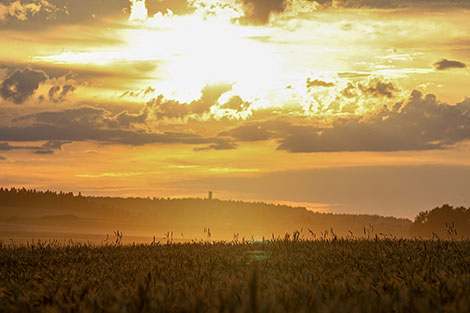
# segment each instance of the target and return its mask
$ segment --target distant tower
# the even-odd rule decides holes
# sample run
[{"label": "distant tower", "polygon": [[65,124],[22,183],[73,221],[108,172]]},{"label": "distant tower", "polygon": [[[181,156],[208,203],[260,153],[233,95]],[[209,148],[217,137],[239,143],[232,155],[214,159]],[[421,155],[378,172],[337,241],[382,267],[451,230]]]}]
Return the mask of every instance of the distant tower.
[{"label": "distant tower", "polygon": [[208,193],[208,200],[212,200],[213,198],[213,193],[214,192],[210,191]]}]

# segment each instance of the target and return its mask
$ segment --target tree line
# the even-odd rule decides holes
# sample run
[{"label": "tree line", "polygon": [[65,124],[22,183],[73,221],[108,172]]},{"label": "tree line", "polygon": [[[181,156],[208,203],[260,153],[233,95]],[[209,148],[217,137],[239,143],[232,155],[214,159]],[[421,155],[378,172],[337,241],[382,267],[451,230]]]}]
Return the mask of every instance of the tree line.
[{"label": "tree line", "polygon": [[470,208],[466,208],[462,206],[454,207],[448,204],[445,204],[432,210],[420,212],[416,217],[411,227],[410,231],[411,235],[418,237],[428,237],[441,238],[470,239]]},{"label": "tree line", "polygon": [[470,238],[470,208],[460,207],[455,208],[447,204],[428,211],[420,212],[412,222],[406,219],[368,215],[329,214],[309,212],[304,208],[270,204],[262,202],[229,201],[201,199],[142,198],[134,197],[130,198],[114,197],[84,197],[79,193],[75,195],[71,192],[42,191],[34,189],[13,188],[0,188],[0,207],[19,208],[28,208],[70,210],[79,216],[83,213],[88,216],[97,216],[113,220],[124,220],[142,224],[158,225],[184,229],[198,228],[202,225],[219,225],[219,232],[228,231],[232,228],[241,229],[249,222],[247,232],[257,229],[264,228],[265,232],[279,232],[298,228],[311,229],[320,235],[320,231],[332,228],[340,235],[352,233],[356,235],[362,234],[364,226],[374,225],[374,230],[377,234],[381,233],[395,235],[399,237],[412,237],[454,239]]}]

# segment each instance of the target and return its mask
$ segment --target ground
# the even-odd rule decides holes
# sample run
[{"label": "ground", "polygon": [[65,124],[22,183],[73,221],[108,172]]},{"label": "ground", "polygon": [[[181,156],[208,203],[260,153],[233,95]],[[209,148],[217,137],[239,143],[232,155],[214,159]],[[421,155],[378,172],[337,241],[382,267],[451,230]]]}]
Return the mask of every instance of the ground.
[{"label": "ground", "polygon": [[287,238],[271,242],[198,242],[179,244],[120,245],[115,243],[106,245],[66,244],[55,242],[42,242],[20,246],[4,242],[0,249],[0,312],[375,312],[470,312],[470,241],[378,240],[325,240],[309,241]]}]

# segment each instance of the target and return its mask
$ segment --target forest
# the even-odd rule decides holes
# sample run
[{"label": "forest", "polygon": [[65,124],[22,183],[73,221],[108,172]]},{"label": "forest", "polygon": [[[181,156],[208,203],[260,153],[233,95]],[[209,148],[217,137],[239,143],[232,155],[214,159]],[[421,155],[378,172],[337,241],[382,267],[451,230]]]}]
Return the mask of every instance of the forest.
[{"label": "forest", "polygon": [[118,230],[126,235],[163,238],[174,240],[210,239],[217,240],[277,238],[293,231],[299,231],[304,238],[314,239],[330,237],[371,237],[375,236],[405,238],[446,238],[461,239],[470,237],[470,209],[462,207],[454,208],[447,204],[418,214],[413,222],[407,219],[369,215],[330,214],[312,212],[302,207],[295,207],[258,202],[229,201],[214,199],[186,198],[132,198],[83,196],[79,193],[30,190],[23,188],[0,188],[0,223],[3,229],[0,238],[15,238],[15,232],[33,234],[41,232],[78,233],[109,235]]}]

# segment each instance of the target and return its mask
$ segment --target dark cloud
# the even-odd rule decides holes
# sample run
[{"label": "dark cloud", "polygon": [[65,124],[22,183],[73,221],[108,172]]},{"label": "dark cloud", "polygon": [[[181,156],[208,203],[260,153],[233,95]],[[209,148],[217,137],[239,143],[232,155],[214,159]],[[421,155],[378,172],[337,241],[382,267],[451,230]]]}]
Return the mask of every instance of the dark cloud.
[{"label": "dark cloud", "polygon": [[251,104],[249,102],[243,101],[243,100],[240,96],[236,95],[231,97],[228,101],[221,106],[222,109],[228,109],[233,110],[239,112],[245,111],[249,108]]},{"label": "dark cloud", "polygon": [[54,154],[54,151],[52,150],[37,150],[33,152],[34,154],[45,155],[49,155]]},{"label": "dark cloud", "polygon": [[219,136],[226,136],[234,138],[239,141],[246,141],[250,142],[257,141],[262,141],[267,140],[273,137],[274,135],[273,131],[269,129],[266,129],[266,123],[252,123],[254,124],[243,125],[220,133]]},{"label": "dark cloud", "polygon": [[145,96],[153,94],[156,90],[153,87],[149,86],[145,88],[138,91],[132,91],[128,90],[123,93],[119,96],[120,98],[125,97],[138,97]]},{"label": "dark cloud", "polygon": [[[45,27],[51,27],[63,24],[84,24],[89,25],[99,23],[103,23],[107,20],[111,19],[126,20],[129,16],[130,4],[130,0],[82,0],[78,1],[62,0],[23,0],[14,2],[10,0],[0,0],[3,5],[11,6],[15,2],[19,3],[26,9],[21,9],[26,13],[24,15],[14,14],[8,14],[4,19],[4,25],[1,27],[12,29],[22,29],[30,31],[39,30]],[[29,7],[35,9],[27,9]]]},{"label": "dark cloud", "polygon": [[366,86],[362,84],[358,84],[359,90],[360,88],[363,93],[372,95],[377,97],[384,96],[392,99],[394,91],[395,92],[399,90],[390,82],[386,83],[376,79],[371,82]]},{"label": "dark cloud", "polygon": [[[51,79],[63,79],[66,81],[72,79],[79,82],[89,82],[94,80],[102,82],[104,80],[118,78],[126,78],[127,76],[125,72],[129,72],[127,68],[118,70],[121,72],[111,72],[104,70],[94,68],[92,69],[85,69],[66,64],[35,64],[33,68],[37,71],[43,71]],[[9,72],[14,72],[18,68],[27,68],[29,64],[23,63],[5,62],[0,60],[0,69],[5,69]],[[153,66],[151,70],[156,69]]]},{"label": "dark cloud", "polygon": [[269,20],[271,14],[275,13],[279,13],[285,10],[286,6],[286,0],[240,0],[243,4],[245,15],[244,19],[242,17],[242,22],[253,24],[266,24]]},{"label": "dark cloud", "polygon": [[52,101],[54,101],[57,94],[59,94],[60,90],[61,90],[61,86],[55,86],[51,87],[48,94],[49,94],[49,99]]},{"label": "dark cloud", "polygon": [[11,146],[7,143],[0,143],[0,151],[7,151],[14,150],[14,147]]},{"label": "dark cloud", "polygon": [[[368,9],[379,10],[402,9],[407,9],[425,11],[443,11],[453,9],[466,9],[470,8],[470,1],[464,0],[298,0],[299,2],[312,3],[316,3],[317,7],[312,7],[312,10],[337,9]],[[291,1],[287,0],[239,0],[243,5],[245,15],[240,22],[249,24],[260,25],[268,23],[271,15],[282,13],[289,9]],[[350,29],[350,25],[344,25],[346,30]]]},{"label": "dark cloud", "polygon": [[53,154],[55,149],[56,150],[60,150],[64,144],[70,143],[71,142],[61,141],[49,141],[45,143],[46,144],[36,146],[36,145],[31,146],[19,145],[11,145],[8,143],[0,143],[0,151],[26,150],[33,151],[33,153],[38,154]]},{"label": "dark cloud", "polygon": [[50,140],[41,146],[42,148],[47,149],[58,150],[62,149],[62,146],[66,144],[72,143],[71,141],[55,140]]},{"label": "dark cloud", "polygon": [[215,105],[219,98],[225,93],[232,90],[232,85],[227,83],[219,83],[205,86],[201,91],[201,97],[199,100],[195,101],[190,104],[191,112],[196,114],[200,114],[208,112],[213,105]]},{"label": "dark cloud", "polygon": [[307,78],[306,85],[307,88],[318,87],[333,87],[335,84],[331,82],[327,82],[320,80],[317,79],[313,80],[309,79],[311,78]]},{"label": "dark cloud", "polygon": [[[131,5],[129,0],[82,0],[78,1],[64,0],[19,0],[15,1],[9,0],[0,0],[0,6],[4,5],[7,9],[7,13],[4,17],[0,16],[0,25],[6,29],[21,29],[31,31],[39,30],[45,27],[52,27],[64,24],[81,24],[88,25],[112,23],[118,21],[124,21],[128,19]],[[166,13],[168,9],[178,15],[192,13],[196,9],[189,5],[187,0],[145,0],[149,15],[151,16],[158,12]]]},{"label": "dark cloud", "polygon": [[104,125],[103,121],[106,119],[106,115],[110,113],[105,110],[100,108],[86,107],[79,108],[73,109],[68,109],[60,111],[50,111],[37,113],[23,116],[18,118],[14,120],[15,122],[24,121],[31,121],[36,124],[55,125],[67,125],[68,123],[76,125],[91,126],[100,125],[98,124]]},{"label": "dark cloud", "polygon": [[445,149],[461,141],[470,139],[470,99],[453,106],[439,102],[434,95],[428,95],[423,98],[422,94],[414,90],[407,103],[403,106],[398,104],[391,110],[385,107],[374,115],[364,118],[354,118],[338,120],[331,127],[320,130],[303,126],[295,128],[280,138],[278,149],[293,152],[329,152],[352,151],[391,151]]},{"label": "dark cloud", "polygon": [[218,99],[225,93],[232,89],[232,84],[219,83],[221,84],[208,85],[203,88],[201,92],[201,96],[198,100],[187,103],[182,103],[175,100],[167,100],[161,95],[151,100],[147,104],[147,109],[152,112],[158,119],[169,118],[183,118],[191,114],[200,115],[209,112],[211,107],[217,104]]},{"label": "dark cloud", "polygon": [[[112,67],[86,67],[68,64],[34,64],[34,70],[44,72],[49,79],[48,84],[57,85],[62,89],[66,84],[77,88],[81,86],[98,86],[105,89],[107,88],[114,89],[127,90],[130,85],[140,84],[142,80],[147,80],[152,77],[151,72],[155,71],[161,62],[157,60],[152,61],[128,61],[117,64]],[[0,60],[0,69],[6,69],[8,73],[12,73],[18,68],[26,68],[30,65],[23,63],[8,62]],[[147,87],[139,91],[128,91],[128,93],[132,92],[136,94],[139,93],[141,97],[147,96],[152,93],[152,87]],[[66,94],[70,96],[76,89],[72,92],[69,87],[65,87]],[[47,91],[44,96],[48,97]],[[60,96],[60,93],[54,97]]]},{"label": "dark cloud", "polygon": [[15,0],[17,1],[9,0],[0,0],[0,23],[9,24],[16,21],[23,22],[37,16],[42,16],[45,20],[49,19],[50,20],[55,18],[55,14],[61,10],[66,13],[65,9],[56,7],[51,1],[45,0],[21,0],[23,1]]},{"label": "dark cloud", "polygon": [[438,101],[434,95],[423,96],[419,91],[413,91],[406,104],[398,103],[391,109],[384,107],[373,114],[364,117],[340,118],[327,126],[320,121],[297,118],[297,124],[289,120],[259,122],[255,123],[251,122],[220,133],[219,136],[232,138],[238,141],[259,141],[273,139],[278,140],[279,144],[278,149],[296,153],[358,151],[393,151],[446,149],[460,142],[470,139],[470,98],[456,105],[449,105]]},{"label": "dark cloud", "polygon": [[[385,9],[396,8],[400,7],[400,1],[401,0],[333,0],[335,1],[329,0],[316,0],[314,1],[324,6],[331,6],[343,8],[366,8]],[[414,0],[406,0],[408,3]],[[406,1],[401,1],[402,3]]]},{"label": "dark cloud", "polygon": [[466,64],[459,61],[448,60],[446,59],[441,59],[433,64],[436,70],[443,70],[457,68],[466,68]]},{"label": "dark cloud", "polygon": [[470,6],[469,2],[465,0],[308,0],[308,1],[317,3],[322,7],[327,8],[332,7],[336,8],[359,9],[396,9],[413,8],[429,10],[460,8],[469,8]]},{"label": "dark cloud", "polygon": [[223,139],[220,140],[207,146],[199,147],[194,148],[194,151],[200,151],[217,150],[215,151],[222,150],[230,150],[238,148],[235,142],[228,140],[230,141],[222,140]]},{"label": "dark cloud", "polygon": [[[131,114],[125,111],[114,115],[101,108],[84,107],[53,112],[42,112],[23,116],[13,121],[27,126],[6,127],[0,125],[0,141],[21,142],[50,141],[42,146],[42,150],[49,150],[69,142],[93,140],[110,144],[142,145],[155,143],[168,144],[180,144],[209,145],[213,149],[232,149],[231,140],[222,138],[208,138],[197,134],[167,131],[158,133],[146,131],[143,122],[148,113],[144,110],[137,114]],[[11,150],[12,146],[4,145],[5,150]],[[131,127],[136,123],[141,127]]]},{"label": "dark cloud", "polygon": [[187,104],[179,102],[175,100],[165,100],[162,95],[158,96],[158,97],[151,100],[147,103],[147,106],[150,107],[155,116],[159,119],[166,118],[184,118],[190,113],[190,109]]},{"label": "dark cloud", "polygon": [[370,73],[352,72],[339,72],[338,75],[339,78],[350,79],[357,79],[366,78],[370,76],[371,75]]},{"label": "dark cloud", "polygon": [[130,113],[126,110],[125,110],[110,118],[106,119],[106,125],[110,128],[128,128],[133,124],[141,124],[145,122],[148,116],[147,112],[145,111],[135,114]]},{"label": "dark cloud", "polygon": [[358,96],[358,93],[365,95],[369,97],[375,97],[379,98],[383,97],[392,98],[395,92],[399,91],[399,88],[395,86],[392,82],[385,82],[378,78],[372,78],[365,82],[360,82],[356,83],[348,82],[347,86],[342,90],[341,95],[347,98],[353,98]]},{"label": "dark cloud", "polygon": [[[144,123],[147,117],[147,113],[144,111],[136,114],[132,114],[127,111],[123,111],[114,115],[102,108],[86,107],[79,108],[51,112],[42,112],[23,116],[14,120],[14,122],[24,122],[33,123],[33,126],[46,126],[63,127],[67,125],[71,125],[77,129],[85,128],[94,129],[124,129],[131,128],[132,124],[137,123]],[[74,140],[72,139],[53,139],[56,140]]]},{"label": "dark cloud", "polygon": [[48,77],[46,73],[40,70],[36,70],[28,68],[24,69],[17,69],[10,73],[0,86],[0,95],[3,99],[12,101],[16,104],[21,104],[25,102],[28,98],[32,96],[39,87],[40,84],[48,79]]},{"label": "dark cloud", "polygon": [[[4,29],[22,29],[30,31],[40,30],[45,27],[53,27],[63,24],[79,24],[88,25],[112,23],[119,20],[123,21],[128,19],[130,10],[130,0],[82,0],[78,1],[62,0],[0,0],[0,12],[5,12],[0,18],[0,23]],[[429,10],[438,10],[458,8],[470,9],[469,1],[463,0],[314,0],[303,0],[318,3],[320,8],[373,9],[392,9],[415,8]],[[236,0],[244,6],[245,15],[240,22],[259,25],[267,23],[271,15],[285,11],[288,0]],[[150,17],[159,11],[165,13],[168,9],[179,15],[192,13],[195,9],[191,2],[186,0],[145,0]]]},{"label": "dark cloud", "polygon": [[91,128],[84,125],[76,124],[71,124],[62,126],[54,125],[36,125],[21,127],[4,127],[0,126],[0,140],[9,141],[34,141],[53,140],[76,141],[82,141],[93,140],[111,144],[142,145],[155,143],[168,144],[193,144],[195,145],[219,142],[219,138],[206,138],[202,136],[188,133],[170,132],[154,133],[143,131],[114,129],[96,128]]},{"label": "dark cloud", "polygon": [[55,86],[51,87],[48,93],[49,99],[51,101],[57,103],[63,102],[67,97],[69,95],[73,93],[76,89],[76,87],[70,84],[66,84],[62,86]]}]

